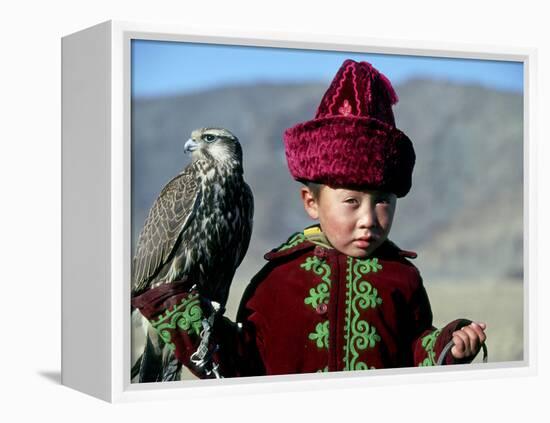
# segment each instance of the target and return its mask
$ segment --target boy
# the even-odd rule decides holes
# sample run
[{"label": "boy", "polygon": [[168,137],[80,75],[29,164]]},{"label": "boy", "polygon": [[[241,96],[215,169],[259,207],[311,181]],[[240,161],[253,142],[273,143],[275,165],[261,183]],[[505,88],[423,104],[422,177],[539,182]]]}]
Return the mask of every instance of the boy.
[{"label": "boy", "polygon": [[[408,260],[416,257],[415,253],[401,250],[388,239],[398,198],[406,195],[410,189],[415,156],[411,140],[395,126],[392,107],[398,99],[389,81],[368,63],[345,60],[324,96],[314,119],[289,129],[284,133],[285,151],[290,172],[295,179],[304,183],[300,194],[307,214],[320,223],[291,236],[288,241],[264,256],[269,262],[254,278],[244,294],[235,324],[223,316],[214,322],[211,338],[214,363],[218,366],[215,372],[197,366],[192,357],[198,345],[202,312],[198,298],[200,294],[187,283],[164,285],[139,296],[132,301],[150,321],[179,360],[200,377],[212,377],[216,372],[226,377],[436,365],[439,359],[444,358],[444,364],[468,363],[475,357],[485,339],[485,324],[458,319],[439,330],[433,327],[431,309],[419,272]],[[442,352],[452,339],[454,343],[449,355],[442,357]]]}]

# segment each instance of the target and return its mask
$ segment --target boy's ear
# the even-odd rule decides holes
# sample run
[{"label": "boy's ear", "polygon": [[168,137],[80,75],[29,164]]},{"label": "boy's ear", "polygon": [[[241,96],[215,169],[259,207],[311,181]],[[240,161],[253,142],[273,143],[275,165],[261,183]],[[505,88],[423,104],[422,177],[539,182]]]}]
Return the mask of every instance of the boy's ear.
[{"label": "boy's ear", "polygon": [[302,187],[300,192],[304,207],[306,212],[312,219],[316,220],[319,218],[318,205],[316,198],[308,187]]}]

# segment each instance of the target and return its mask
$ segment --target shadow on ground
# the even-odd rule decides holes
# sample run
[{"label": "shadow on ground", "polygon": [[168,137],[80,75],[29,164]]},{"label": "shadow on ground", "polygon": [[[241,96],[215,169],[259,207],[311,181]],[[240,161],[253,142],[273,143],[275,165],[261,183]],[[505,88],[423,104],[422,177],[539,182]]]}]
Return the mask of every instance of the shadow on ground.
[{"label": "shadow on ground", "polygon": [[56,384],[61,384],[61,372],[59,371],[39,371],[38,374],[44,378]]}]

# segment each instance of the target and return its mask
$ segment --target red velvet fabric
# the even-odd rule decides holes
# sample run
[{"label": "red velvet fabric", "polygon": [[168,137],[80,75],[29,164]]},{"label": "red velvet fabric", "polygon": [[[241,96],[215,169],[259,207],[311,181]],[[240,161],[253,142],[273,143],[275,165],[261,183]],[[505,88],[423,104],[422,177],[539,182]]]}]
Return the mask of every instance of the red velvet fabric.
[{"label": "red velvet fabric", "polygon": [[395,126],[394,116],[391,106],[397,103],[398,98],[389,80],[368,62],[357,62],[350,59],[344,61],[322,99],[317,111],[315,119],[333,116],[346,115],[361,117],[370,117],[386,123],[391,126]]},{"label": "red velvet fabric", "polygon": [[362,187],[392,191],[399,197],[405,196],[410,189],[415,159],[415,153],[410,139],[396,127],[392,107],[398,98],[388,79],[368,63],[346,60],[341,67],[322,99],[314,119],[297,125],[286,130],[283,136],[288,167],[291,174],[296,180],[317,182],[332,186]]},{"label": "red velvet fabric", "polygon": [[[462,320],[456,320],[438,331],[432,325],[431,307],[418,270],[407,260],[416,254],[402,251],[387,241],[375,254],[376,260],[368,263],[372,268],[361,276],[356,270],[364,272],[367,266],[332,249],[327,249],[304,241],[295,246],[267,254],[268,263],[253,279],[244,294],[235,323],[224,317],[215,322],[212,338],[213,343],[219,346],[214,356],[224,377],[305,373],[324,371],[357,370],[434,365],[441,352]],[[189,358],[199,343],[198,335],[176,328],[172,329],[178,359],[193,370]],[[134,305],[147,312],[146,317],[153,319],[164,312],[162,303],[134,298]],[[328,301],[311,304],[305,300],[318,292],[324,280],[330,280]],[[326,340],[319,336],[324,325],[329,325]],[[450,353],[445,364],[455,363]]]},{"label": "red velvet fabric", "polygon": [[415,153],[411,142],[405,134],[399,130],[375,119],[339,116],[318,119],[300,124],[286,131],[284,139],[287,162],[291,176],[300,181],[313,181],[334,187],[367,188],[382,190],[395,193],[397,197],[403,197],[409,192],[412,182],[412,176],[415,160]]}]

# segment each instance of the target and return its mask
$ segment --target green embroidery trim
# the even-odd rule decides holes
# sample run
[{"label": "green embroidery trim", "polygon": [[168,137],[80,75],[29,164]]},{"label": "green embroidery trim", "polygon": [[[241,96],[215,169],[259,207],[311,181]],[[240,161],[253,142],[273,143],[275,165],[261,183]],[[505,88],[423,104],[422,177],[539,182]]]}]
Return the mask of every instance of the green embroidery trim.
[{"label": "green embroidery trim", "polygon": [[434,350],[436,341],[438,337],[442,330],[436,330],[431,333],[427,335],[422,338],[422,347],[426,350],[427,356],[419,365],[419,367],[424,366],[436,366],[436,359]]},{"label": "green embroidery trim", "polygon": [[198,293],[194,293],[183,299],[180,303],[175,305],[159,316],[155,321],[151,322],[152,326],[158,333],[169,349],[175,350],[175,345],[171,340],[170,330],[178,328],[183,330],[190,334],[198,335],[202,329],[202,310],[199,302]]},{"label": "green embroidery trim", "polygon": [[[326,263],[324,259],[320,259],[316,256],[306,257],[306,261],[299,266],[305,270],[312,272],[321,277],[321,281],[316,287],[309,290],[309,296],[304,299],[304,303],[311,306],[314,310],[322,303],[328,304],[330,292],[331,280],[330,278],[331,272],[330,266]],[[318,348],[323,348],[328,349],[329,329],[329,321],[327,320],[317,324],[314,332],[312,332],[308,335],[308,339],[315,341]]]},{"label": "green embroidery trim", "polygon": [[302,231],[294,235],[286,242],[279,247],[278,251],[281,251],[289,249],[294,247],[306,241],[306,238]]},{"label": "green embroidery trim", "polygon": [[321,282],[315,288],[311,288],[309,292],[310,295],[304,299],[304,303],[310,305],[314,310],[319,304],[323,303],[328,304],[329,294],[331,283],[330,277],[331,273],[330,266],[322,260],[315,256],[307,257],[306,261],[299,266],[307,271],[311,271],[320,276],[321,276]]},{"label": "green embroidery trim", "polygon": [[328,326],[329,324],[329,320],[316,324],[315,332],[310,333],[308,336],[309,339],[315,341],[318,348],[324,348],[328,349],[328,344],[329,330]]},{"label": "green embroidery trim", "polygon": [[316,374],[317,373],[322,373],[327,372],[329,371],[328,366],[326,366],[322,369],[317,370]]},{"label": "green embroidery trim", "polygon": [[378,262],[378,258],[359,259],[348,257],[347,283],[346,286],[347,290],[345,326],[344,365],[344,370],[367,370],[369,367],[365,362],[358,361],[359,353],[368,348],[373,348],[381,339],[377,332],[375,327],[370,325],[365,321],[360,319],[360,309],[374,308],[382,303],[382,299],[378,295],[377,290],[367,281],[362,279],[364,275],[373,272],[377,272],[383,268]]}]

